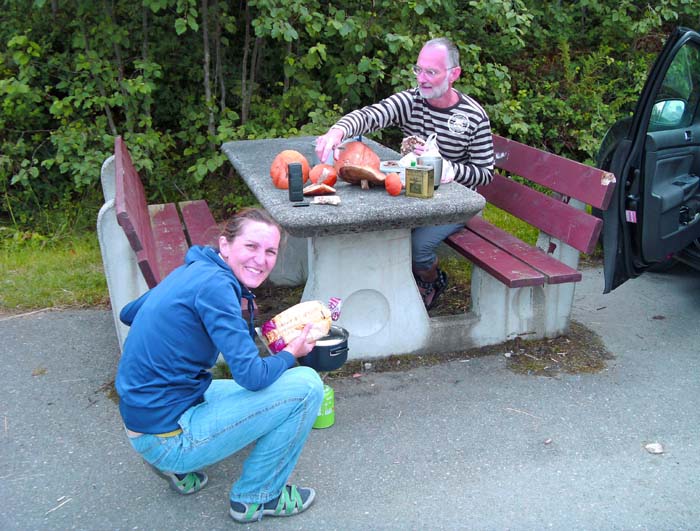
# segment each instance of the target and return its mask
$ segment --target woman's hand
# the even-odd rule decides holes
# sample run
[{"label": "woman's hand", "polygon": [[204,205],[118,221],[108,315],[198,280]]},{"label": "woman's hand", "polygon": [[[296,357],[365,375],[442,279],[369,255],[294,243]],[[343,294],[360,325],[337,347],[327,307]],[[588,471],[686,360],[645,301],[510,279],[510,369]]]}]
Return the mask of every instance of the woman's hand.
[{"label": "woman's hand", "polygon": [[314,348],[316,341],[308,339],[308,334],[312,327],[312,323],[308,323],[304,328],[299,336],[289,343],[284,350],[288,351],[296,358],[305,356]]}]

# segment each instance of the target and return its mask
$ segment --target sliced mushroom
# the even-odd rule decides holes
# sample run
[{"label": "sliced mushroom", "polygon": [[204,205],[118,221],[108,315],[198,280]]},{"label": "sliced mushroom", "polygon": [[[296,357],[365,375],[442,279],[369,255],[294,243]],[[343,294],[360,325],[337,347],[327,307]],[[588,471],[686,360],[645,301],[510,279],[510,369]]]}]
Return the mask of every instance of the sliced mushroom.
[{"label": "sliced mushroom", "polygon": [[306,186],[303,190],[303,195],[308,196],[324,195],[335,194],[336,192],[335,188],[323,183],[318,184],[313,184]]}]

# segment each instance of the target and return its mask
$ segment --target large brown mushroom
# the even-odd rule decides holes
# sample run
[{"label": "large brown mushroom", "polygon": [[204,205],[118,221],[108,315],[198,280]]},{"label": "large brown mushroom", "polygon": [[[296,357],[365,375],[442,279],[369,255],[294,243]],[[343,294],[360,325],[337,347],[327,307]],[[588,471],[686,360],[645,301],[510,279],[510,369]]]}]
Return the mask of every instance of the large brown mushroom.
[{"label": "large brown mushroom", "polygon": [[359,141],[354,141],[343,145],[339,148],[340,154],[335,163],[335,167],[340,178],[343,180],[352,184],[360,184],[362,189],[368,189],[370,184],[384,184],[385,176],[379,169],[380,165],[380,159],[373,150],[363,143]]}]

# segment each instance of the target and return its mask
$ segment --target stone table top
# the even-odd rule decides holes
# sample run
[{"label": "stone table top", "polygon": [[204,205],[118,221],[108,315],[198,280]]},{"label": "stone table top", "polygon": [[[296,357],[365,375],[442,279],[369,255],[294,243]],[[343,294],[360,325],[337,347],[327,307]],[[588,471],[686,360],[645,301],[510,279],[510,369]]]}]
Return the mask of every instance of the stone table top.
[{"label": "stone table top", "polygon": [[[312,205],[303,208],[293,207],[289,199],[288,191],[276,188],[273,184],[269,172],[274,156],[286,149],[296,150],[306,157],[312,167],[318,160],[313,147],[316,137],[300,137],[265,139],[227,142],[222,145],[222,150],[264,208],[289,234],[299,237],[311,237],[407,228],[464,222],[483,209],[485,201],[481,195],[457,183],[442,184],[436,192],[433,198],[427,199],[408,197],[404,195],[390,196],[383,187],[371,187],[368,191],[340,180],[334,185],[342,202],[339,206],[323,205]],[[400,159],[398,153],[372,140],[362,140],[375,151],[382,161]]]}]

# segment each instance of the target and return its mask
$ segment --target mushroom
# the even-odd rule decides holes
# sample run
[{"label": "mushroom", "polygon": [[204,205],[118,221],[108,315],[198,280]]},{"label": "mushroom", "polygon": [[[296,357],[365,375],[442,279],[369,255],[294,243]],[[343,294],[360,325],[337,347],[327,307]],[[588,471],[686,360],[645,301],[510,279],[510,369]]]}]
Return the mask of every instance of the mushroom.
[{"label": "mushroom", "polygon": [[313,184],[306,186],[303,190],[303,195],[307,196],[311,195],[312,196],[332,194],[336,194],[336,189],[324,183],[319,184]]},{"label": "mushroom", "polygon": [[380,159],[373,150],[361,142],[357,141],[353,141],[344,145],[339,148],[340,154],[334,165],[340,178],[345,181],[352,184],[360,184],[362,189],[369,189],[369,184],[384,184],[385,174],[379,170],[380,164]]}]

